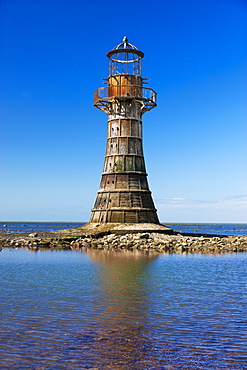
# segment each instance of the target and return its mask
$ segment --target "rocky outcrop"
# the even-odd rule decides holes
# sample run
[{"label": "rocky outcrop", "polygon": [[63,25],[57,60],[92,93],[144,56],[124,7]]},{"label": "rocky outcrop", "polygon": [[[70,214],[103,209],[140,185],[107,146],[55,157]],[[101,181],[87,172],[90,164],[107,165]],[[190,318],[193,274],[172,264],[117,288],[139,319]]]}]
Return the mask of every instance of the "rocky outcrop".
[{"label": "rocky outcrop", "polygon": [[84,249],[124,250],[155,251],[161,253],[214,253],[224,253],[247,252],[247,236],[189,236],[179,234],[171,235],[152,232],[150,233],[139,233],[120,235],[112,233],[105,235],[101,233],[93,235],[68,236],[48,237],[43,236],[39,238],[39,234],[31,234],[24,236],[7,237],[0,242],[3,247],[22,248],[26,248],[34,250],[41,249],[68,249],[77,250]]},{"label": "rocky outcrop", "polygon": [[155,233],[142,233],[140,234],[128,234],[120,236],[113,234],[107,235],[95,240],[89,237],[81,238],[71,242],[71,249],[89,248],[104,249],[108,250],[113,249],[117,250],[122,249],[132,250],[151,251],[174,253],[218,253],[241,252],[247,252],[247,236],[238,237],[234,236],[230,237],[215,237],[196,236],[170,235]]}]

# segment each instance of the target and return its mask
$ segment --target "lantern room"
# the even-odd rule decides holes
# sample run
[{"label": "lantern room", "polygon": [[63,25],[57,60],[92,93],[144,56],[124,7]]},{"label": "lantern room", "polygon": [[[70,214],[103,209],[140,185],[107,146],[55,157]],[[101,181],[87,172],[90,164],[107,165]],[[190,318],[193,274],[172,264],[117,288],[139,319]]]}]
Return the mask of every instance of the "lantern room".
[{"label": "lantern room", "polygon": [[109,62],[108,66],[109,76],[122,75],[132,75],[141,76],[142,72],[142,58],[144,57],[144,53],[140,51],[133,45],[129,43],[126,35],[123,39],[123,42],[118,45],[112,50],[107,53],[107,57],[109,58]]}]

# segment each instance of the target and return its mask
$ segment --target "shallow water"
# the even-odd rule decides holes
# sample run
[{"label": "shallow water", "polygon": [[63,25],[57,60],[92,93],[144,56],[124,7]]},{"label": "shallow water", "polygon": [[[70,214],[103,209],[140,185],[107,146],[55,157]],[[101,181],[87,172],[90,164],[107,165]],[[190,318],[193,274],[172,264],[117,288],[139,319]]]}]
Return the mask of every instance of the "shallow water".
[{"label": "shallow water", "polygon": [[[205,234],[228,235],[234,235],[236,236],[247,235],[247,224],[195,224],[181,224],[175,223],[171,224],[165,224],[170,227],[175,231],[184,233]],[[0,222],[0,232],[9,233],[22,233],[43,232],[48,231],[46,232],[80,227],[86,223],[47,222],[24,222]]]},{"label": "shallow water", "polygon": [[205,234],[226,235],[232,235],[236,236],[247,235],[247,224],[228,224],[222,223],[224,224],[215,223],[209,224],[211,223],[201,224],[203,223],[195,224],[181,224],[175,223],[177,224],[166,224],[170,227],[175,231],[185,233]]},{"label": "shallow water", "polygon": [[25,221],[21,222],[0,222],[0,231],[7,233],[23,233],[42,232],[46,232],[55,231],[72,228],[76,228],[81,226],[85,224],[86,223],[79,223],[54,222],[28,222]]},{"label": "shallow water", "polygon": [[0,353],[0,369],[88,369],[92,368],[107,369],[247,369],[246,288],[247,253],[224,255],[165,255],[91,250],[87,252],[73,251],[43,251],[33,252],[26,250],[4,249],[0,254],[1,310],[0,333],[1,344]]}]

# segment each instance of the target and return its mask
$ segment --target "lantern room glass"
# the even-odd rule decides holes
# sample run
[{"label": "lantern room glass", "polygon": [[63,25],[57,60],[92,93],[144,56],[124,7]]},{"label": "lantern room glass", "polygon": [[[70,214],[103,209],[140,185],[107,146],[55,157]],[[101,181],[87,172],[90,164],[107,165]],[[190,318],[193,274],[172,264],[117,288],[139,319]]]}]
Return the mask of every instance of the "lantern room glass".
[{"label": "lantern room glass", "polygon": [[109,71],[109,76],[126,74],[130,75],[134,75],[141,76],[142,72],[142,57],[131,50],[120,51],[122,52],[116,50],[116,53],[115,53],[109,57],[109,65],[108,63]]}]

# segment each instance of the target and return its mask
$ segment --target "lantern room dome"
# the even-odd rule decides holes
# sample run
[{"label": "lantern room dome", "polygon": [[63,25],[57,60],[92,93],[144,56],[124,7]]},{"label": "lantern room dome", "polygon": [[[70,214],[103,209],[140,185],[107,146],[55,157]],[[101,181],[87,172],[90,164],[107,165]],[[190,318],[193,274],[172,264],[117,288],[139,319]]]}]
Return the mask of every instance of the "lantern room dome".
[{"label": "lantern room dome", "polygon": [[144,57],[144,53],[137,49],[137,47],[132,44],[131,45],[128,41],[128,39],[126,36],[123,38],[123,42],[114,47],[112,50],[107,53],[107,57],[110,58],[115,54],[121,53],[122,52],[133,53],[138,55],[140,57],[136,59],[138,60]]}]

